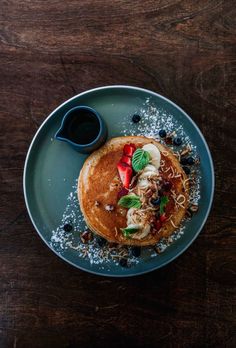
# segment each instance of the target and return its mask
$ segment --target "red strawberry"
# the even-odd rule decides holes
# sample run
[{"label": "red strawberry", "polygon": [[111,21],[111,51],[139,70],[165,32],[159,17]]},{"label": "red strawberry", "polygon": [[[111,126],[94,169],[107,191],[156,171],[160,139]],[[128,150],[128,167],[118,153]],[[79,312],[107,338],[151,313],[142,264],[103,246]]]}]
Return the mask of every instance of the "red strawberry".
[{"label": "red strawberry", "polygon": [[132,143],[128,144],[132,147],[133,147],[134,151],[136,150],[136,145]]},{"label": "red strawberry", "polygon": [[156,220],[155,225],[156,230],[159,231],[160,230],[162,226],[162,222],[160,220]]},{"label": "red strawberry", "polygon": [[119,199],[124,196],[128,194],[129,191],[127,191],[129,190],[124,187],[122,187],[120,191],[119,191],[117,195],[118,199]]},{"label": "red strawberry", "polygon": [[166,215],[165,214],[164,212],[161,216],[160,214],[160,220],[161,222],[165,222],[167,219]]},{"label": "red strawberry", "polygon": [[117,165],[117,170],[118,168],[119,175],[124,187],[128,189],[131,181],[132,175],[132,169],[129,165],[125,163],[119,162]]},{"label": "red strawberry", "polygon": [[133,153],[135,152],[135,148],[133,144],[126,144],[123,149],[123,154],[126,156],[132,157]]},{"label": "red strawberry", "polygon": [[132,163],[132,162],[130,157],[123,155],[120,161],[121,162],[128,164],[130,167]]}]

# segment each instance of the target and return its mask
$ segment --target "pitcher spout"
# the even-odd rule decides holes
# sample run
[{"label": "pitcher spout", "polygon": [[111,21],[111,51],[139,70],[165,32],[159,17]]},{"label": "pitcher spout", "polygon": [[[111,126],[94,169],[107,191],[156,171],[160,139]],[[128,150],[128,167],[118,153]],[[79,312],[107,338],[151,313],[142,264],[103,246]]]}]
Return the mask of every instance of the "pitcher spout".
[{"label": "pitcher spout", "polygon": [[56,133],[54,137],[56,138],[54,139],[61,140],[65,140],[63,141],[67,140],[65,133],[61,127]]}]

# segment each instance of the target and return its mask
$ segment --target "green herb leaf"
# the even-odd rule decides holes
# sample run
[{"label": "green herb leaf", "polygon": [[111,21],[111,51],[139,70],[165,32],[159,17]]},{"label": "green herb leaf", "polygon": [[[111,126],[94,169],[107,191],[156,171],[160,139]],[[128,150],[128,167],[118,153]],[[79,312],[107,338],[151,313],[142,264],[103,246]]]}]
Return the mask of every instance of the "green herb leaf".
[{"label": "green herb leaf", "polygon": [[139,148],[134,153],[132,159],[132,165],[133,169],[137,172],[142,170],[149,162],[150,160],[150,156],[149,152],[148,152],[144,150]]},{"label": "green herb leaf", "polygon": [[129,228],[128,226],[127,228],[121,229],[125,237],[129,238],[130,236],[130,234],[134,234],[134,233],[138,232],[139,229],[137,228],[131,227]]},{"label": "green herb leaf", "polygon": [[164,212],[164,210],[169,201],[168,196],[163,196],[161,197],[160,208],[160,214],[161,216]]},{"label": "green herb leaf", "polygon": [[118,205],[119,205],[126,208],[141,208],[142,202],[141,204],[140,198],[139,196],[133,195],[127,195],[122,197],[121,197],[119,201],[118,200]]}]

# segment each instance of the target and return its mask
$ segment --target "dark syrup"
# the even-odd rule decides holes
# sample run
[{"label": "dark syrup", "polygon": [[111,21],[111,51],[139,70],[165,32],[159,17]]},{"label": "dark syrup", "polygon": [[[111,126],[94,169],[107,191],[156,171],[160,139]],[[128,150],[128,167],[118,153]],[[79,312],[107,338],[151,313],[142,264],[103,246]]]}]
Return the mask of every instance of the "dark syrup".
[{"label": "dark syrup", "polygon": [[86,110],[78,110],[80,111],[75,111],[70,115],[72,116],[68,119],[67,130],[67,134],[69,139],[75,143],[85,145],[83,144],[88,144],[92,142],[98,135],[100,130],[100,126],[99,122],[97,118],[93,113]]}]

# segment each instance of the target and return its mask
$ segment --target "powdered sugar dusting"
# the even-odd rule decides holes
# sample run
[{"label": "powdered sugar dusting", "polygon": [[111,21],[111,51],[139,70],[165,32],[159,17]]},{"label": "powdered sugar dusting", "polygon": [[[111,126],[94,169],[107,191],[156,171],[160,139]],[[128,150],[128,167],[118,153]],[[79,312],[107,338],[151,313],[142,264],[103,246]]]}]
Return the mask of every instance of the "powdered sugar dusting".
[{"label": "powdered sugar dusting", "polygon": [[[161,108],[157,108],[154,104],[152,104],[151,98],[147,98],[141,109],[136,112],[141,116],[141,121],[137,124],[132,123],[132,115],[127,115],[127,117],[123,119],[121,123],[122,127],[121,134],[126,136],[131,135],[141,135],[146,137],[153,138],[159,140],[163,142],[162,138],[160,138],[159,133],[159,129],[165,129],[167,133],[171,133],[175,130],[176,135],[182,138],[184,145],[191,145],[193,151],[196,151],[196,147],[192,145],[189,136],[185,132],[182,125],[170,114]],[[169,147],[174,150],[174,145]]]}]

